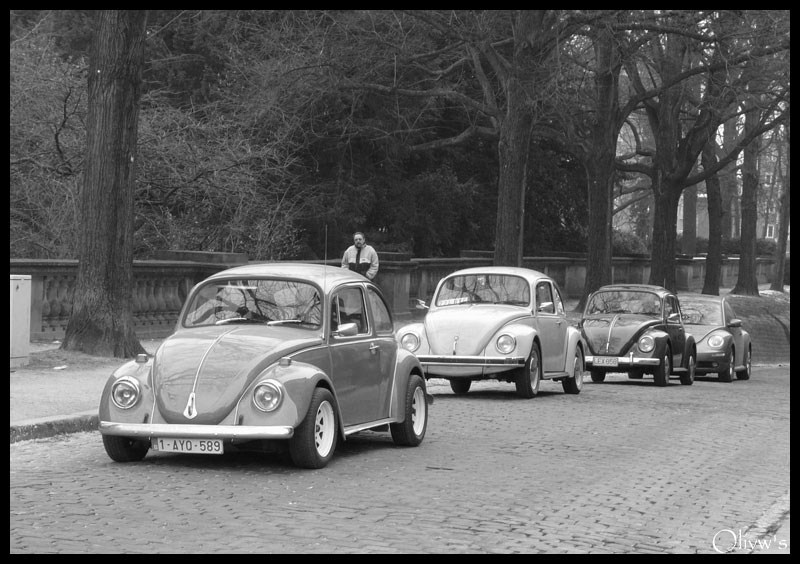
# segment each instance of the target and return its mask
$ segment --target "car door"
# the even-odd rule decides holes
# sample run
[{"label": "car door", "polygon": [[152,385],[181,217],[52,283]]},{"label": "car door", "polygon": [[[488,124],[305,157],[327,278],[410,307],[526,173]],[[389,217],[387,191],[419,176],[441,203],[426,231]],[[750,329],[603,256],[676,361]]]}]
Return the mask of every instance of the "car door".
[{"label": "car door", "polygon": [[542,280],[536,283],[535,293],[536,299],[534,306],[539,332],[539,336],[542,347],[542,361],[544,372],[563,371],[565,366],[564,351],[564,345],[566,338],[567,327],[566,316],[560,295],[549,280]]},{"label": "car door", "polygon": [[[686,335],[677,298],[673,295],[668,295],[665,299],[665,324],[666,330],[669,335],[672,346],[672,363],[673,369],[682,365],[686,342]],[[672,314],[678,314],[674,317]]]},{"label": "car door", "polygon": [[[380,410],[380,386],[382,379],[379,346],[372,334],[368,317],[363,287],[359,285],[352,285],[337,289],[332,296],[332,324],[330,336],[331,364],[331,378],[342,415],[344,425],[349,426],[376,420]],[[338,333],[337,328],[349,323],[355,323],[357,327],[357,334],[348,336]]]},{"label": "car door", "polygon": [[379,419],[390,416],[392,389],[397,377],[395,373],[396,368],[398,344],[395,338],[393,320],[388,306],[380,294],[373,287],[367,286],[367,300],[369,307],[371,319],[371,325],[374,329],[374,341],[378,346],[379,379],[378,388],[379,410],[377,415]]}]

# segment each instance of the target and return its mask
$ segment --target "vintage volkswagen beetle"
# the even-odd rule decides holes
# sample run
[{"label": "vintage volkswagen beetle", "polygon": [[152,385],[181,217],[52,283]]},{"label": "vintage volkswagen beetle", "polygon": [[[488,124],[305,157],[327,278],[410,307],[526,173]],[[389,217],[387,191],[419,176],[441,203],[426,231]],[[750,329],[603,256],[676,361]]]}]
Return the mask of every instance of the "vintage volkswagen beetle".
[{"label": "vintage volkswagen beetle", "polygon": [[455,394],[467,393],[473,380],[492,379],[515,383],[517,395],[530,399],[538,393],[541,379],[560,380],[566,393],[578,394],[583,387],[584,353],[579,331],[567,320],[562,295],[555,281],[540,272],[524,268],[487,266],[459,270],[443,278],[438,284],[423,321],[407,325],[398,330],[398,340],[404,348],[417,356],[425,370],[425,378],[446,378]]},{"label": "vintage volkswagen beetle", "polygon": [[202,454],[221,454],[230,447],[288,450],[294,464],[304,468],[321,468],[332,458],[337,442],[362,429],[389,430],[396,445],[418,446],[426,434],[429,400],[421,366],[414,356],[397,345],[390,311],[379,288],[362,276],[340,268],[298,263],[266,263],[237,267],[217,273],[195,286],[185,301],[174,333],[161,344],[152,358],[142,355],[118,369],[109,379],[102,394],[99,411],[99,428],[107,454],[117,462],[141,460],[149,450]]},{"label": "vintage volkswagen beetle", "polygon": [[615,284],[601,287],[589,296],[579,325],[588,348],[585,362],[594,382],[603,382],[607,372],[627,372],[630,378],[639,379],[646,373],[654,376],[656,386],[667,386],[671,374],[679,374],[681,384],[690,385],[694,382],[697,355],[694,338],[686,332],[681,316],[681,310],[677,296],[660,286],[641,284]]},{"label": "vintage volkswagen beetle", "polygon": [[681,293],[680,302],[686,329],[695,339],[697,347],[697,359],[696,374],[717,373],[720,381],[731,382],[735,373],[737,379],[748,380],[751,373],[752,345],[750,335],[742,326],[742,320],[737,318],[727,296],[717,296],[701,294]]}]

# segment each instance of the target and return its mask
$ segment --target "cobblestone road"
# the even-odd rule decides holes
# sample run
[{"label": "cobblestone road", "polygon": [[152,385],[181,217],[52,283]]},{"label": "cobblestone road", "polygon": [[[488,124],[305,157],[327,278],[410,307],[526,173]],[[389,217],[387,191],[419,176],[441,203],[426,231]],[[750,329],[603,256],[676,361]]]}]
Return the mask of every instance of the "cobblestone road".
[{"label": "cobblestone road", "polygon": [[513,384],[477,383],[467,396],[455,397],[443,381],[430,381],[435,398],[426,439],[419,448],[396,448],[388,434],[363,433],[341,445],[327,469],[302,472],[276,456],[236,453],[210,457],[150,453],[141,463],[111,463],[96,432],[10,444],[10,553],[421,553],[714,553],[715,534],[724,550],[731,541],[717,535],[722,530],[739,532],[747,539],[766,534],[770,522],[790,509],[789,367],[756,367],[752,379],[725,384],[701,376],[688,388],[673,380],[667,388],[656,388],[650,379],[631,381],[622,375],[610,375],[603,384],[587,382],[580,396],[563,395],[560,384],[544,382],[539,396],[529,401],[515,398]]}]

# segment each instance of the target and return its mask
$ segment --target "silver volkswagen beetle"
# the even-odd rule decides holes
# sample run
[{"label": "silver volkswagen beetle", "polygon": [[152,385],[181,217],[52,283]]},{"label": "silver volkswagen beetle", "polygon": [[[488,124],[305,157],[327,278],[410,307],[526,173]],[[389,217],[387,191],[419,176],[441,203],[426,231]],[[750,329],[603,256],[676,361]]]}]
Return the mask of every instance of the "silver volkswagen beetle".
[{"label": "silver volkswagen beetle", "polygon": [[319,469],[329,462],[339,440],[365,429],[390,431],[396,445],[418,446],[426,434],[429,401],[422,366],[412,354],[397,345],[391,313],[379,288],[360,275],[340,268],[295,263],[265,263],[233,268],[217,273],[195,286],[186,299],[175,332],[161,344],[152,358],[142,355],[116,370],[105,385],[99,408],[99,428],[107,454],[117,462],[141,460],[149,451],[218,455],[230,449],[287,450],[296,466]]},{"label": "silver volkswagen beetle", "polygon": [[415,354],[424,368],[426,378],[446,378],[455,394],[467,393],[473,381],[491,379],[513,383],[519,396],[529,399],[537,395],[542,378],[561,381],[564,392],[577,395],[583,387],[584,351],[579,330],[568,321],[561,292],[554,280],[540,272],[525,268],[488,266],[459,270],[443,278],[438,284],[423,321],[407,325],[398,330],[398,339],[403,348]]}]

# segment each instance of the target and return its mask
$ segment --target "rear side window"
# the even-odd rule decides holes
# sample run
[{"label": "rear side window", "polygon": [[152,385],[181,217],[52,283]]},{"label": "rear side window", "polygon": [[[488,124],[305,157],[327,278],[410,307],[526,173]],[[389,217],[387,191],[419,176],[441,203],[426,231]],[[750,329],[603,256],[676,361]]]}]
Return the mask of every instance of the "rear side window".
[{"label": "rear side window", "polygon": [[367,296],[372,311],[377,333],[391,333],[393,330],[393,322],[388,308],[382,298],[371,288],[369,288]]}]

